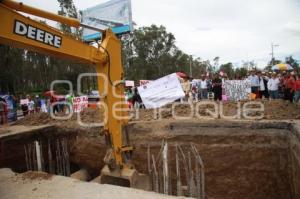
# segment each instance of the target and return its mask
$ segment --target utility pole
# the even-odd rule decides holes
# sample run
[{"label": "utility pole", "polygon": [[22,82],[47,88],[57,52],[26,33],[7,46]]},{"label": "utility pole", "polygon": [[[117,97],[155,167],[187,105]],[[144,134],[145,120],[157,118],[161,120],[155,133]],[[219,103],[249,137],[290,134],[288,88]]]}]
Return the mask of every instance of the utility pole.
[{"label": "utility pole", "polygon": [[271,64],[274,65],[274,47],[278,47],[280,45],[271,43]]}]

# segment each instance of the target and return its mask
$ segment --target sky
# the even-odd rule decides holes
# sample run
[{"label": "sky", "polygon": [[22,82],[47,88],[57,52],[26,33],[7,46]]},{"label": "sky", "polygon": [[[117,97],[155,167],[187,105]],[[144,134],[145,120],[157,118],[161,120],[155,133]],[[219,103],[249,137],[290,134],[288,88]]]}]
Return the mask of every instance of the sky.
[{"label": "sky", "polygon": [[[271,44],[274,43],[280,46],[274,48],[274,54],[276,59],[284,60],[285,57],[291,55],[300,61],[300,0],[150,0],[132,0],[132,9],[133,21],[139,26],[148,26],[153,24],[166,26],[167,30],[175,35],[177,46],[186,53],[195,57],[199,57],[203,60],[213,60],[215,56],[220,56],[220,64],[224,63],[231,62],[238,68],[244,61],[255,61],[259,68],[263,68],[271,58]],[[29,5],[57,13],[59,6],[57,0],[18,0]],[[77,9],[82,10],[107,1],[108,0],[73,0]]]}]

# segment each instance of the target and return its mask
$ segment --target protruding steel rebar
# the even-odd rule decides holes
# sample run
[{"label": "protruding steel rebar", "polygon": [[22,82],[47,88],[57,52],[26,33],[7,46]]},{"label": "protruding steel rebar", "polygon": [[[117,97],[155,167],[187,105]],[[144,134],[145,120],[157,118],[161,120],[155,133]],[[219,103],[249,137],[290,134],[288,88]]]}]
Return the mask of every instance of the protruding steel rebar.
[{"label": "protruding steel rebar", "polygon": [[69,152],[68,147],[68,143],[66,139],[64,139],[64,149],[65,153],[66,167],[66,176],[70,176],[71,175],[70,170],[70,163],[69,154],[68,150]]},{"label": "protruding steel rebar", "polygon": [[[156,157],[151,153],[151,149],[149,144],[147,148],[148,172],[151,177],[152,181],[152,190],[156,192],[172,195],[172,194],[176,194],[178,196],[184,196],[195,197],[201,199],[205,199],[204,187],[204,165],[195,145],[191,143],[189,148],[180,146],[176,142],[175,146],[175,159],[168,155],[173,151],[168,143],[163,140],[161,147]],[[169,162],[175,160],[175,169],[173,168],[176,172],[176,177],[171,175],[172,173],[172,166]],[[185,180],[186,181],[182,180],[181,172],[182,166],[185,173]],[[174,188],[174,184],[176,184]],[[174,189],[176,186],[176,190]],[[184,181],[186,184],[185,186]]]},{"label": "protruding steel rebar", "polygon": [[181,196],[182,194],[181,182],[180,171],[180,164],[179,160],[178,147],[176,143],[175,147],[176,153],[176,177],[177,183],[176,181],[177,191],[177,196]]},{"label": "protruding steel rebar", "polygon": [[163,182],[164,186],[164,194],[168,194],[169,192],[169,178],[168,161],[168,144],[167,142],[164,146],[163,153],[162,158],[163,156],[163,178],[164,184]]},{"label": "protruding steel rebar", "polygon": [[32,157],[32,153],[31,150],[32,152],[31,145],[32,144],[27,144],[27,147],[28,151],[27,149],[28,153],[28,158],[29,166],[29,170],[33,170],[32,164],[32,160],[31,155]]},{"label": "protruding steel rebar", "polygon": [[201,197],[199,198],[204,199],[205,197],[205,183],[204,168],[204,164],[202,159],[195,145],[191,143],[192,152],[194,153],[195,157],[197,157],[197,160],[199,164],[201,169],[200,170],[201,187],[200,185],[201,188]]},{"label": "protruding steel rebar", "polygon": [[187,184],[186,186],[188,190],[189,187],[189,182],[190,184],[189,176],[189,172],[187,160],[185,155],[183,151],[181,146],[179,145],[178,147],[182,157],[182,160],[185,172],[186,184]]},{"label": "protruding steel rebar", "polygon": [[28,156],[26,144],[25,143],[24,147],[25,156],[26,168],[28,172],[29,168]]},{"label": "protruding steel rebar", "polygon": [[147,150],[147,154],[148,168],[148,173],[150,177],[151,175],[151,157],[150,153],[151,155],[150,150],[150,146],[148,143]]},{"label": "protruding steel rebar", "polygon": [[48,142],[48,157],[49,171],[50,174],[54,174],[55,173],[54,169],[53,160],[51,147],[51,143],[49,139]]},{"label": "protruding steel rebar", "polygon": [[39,141],[40,151],[41,165],[42,172],[43,171],[45,171],[45,166],[44,159],[43,148],[42,141]]},{"label": "protruding steel rebar", "polygon": [[32,154],[33,166],[33,170],[36,171],[37,171],[37,163],[36,152],[36,148],[34,143],[30,144],[30,145],[32,148]]},{"label": "protruding steel rebar", "polygon": [[154,177],[154,184],[153,182],[154,186],[154,190],[155,192],[159,192],[159,178],[157,170],[156,163],[154,156],[155,155],[152,155],[152,159],[153,169],[154,173],[153,171]]}]

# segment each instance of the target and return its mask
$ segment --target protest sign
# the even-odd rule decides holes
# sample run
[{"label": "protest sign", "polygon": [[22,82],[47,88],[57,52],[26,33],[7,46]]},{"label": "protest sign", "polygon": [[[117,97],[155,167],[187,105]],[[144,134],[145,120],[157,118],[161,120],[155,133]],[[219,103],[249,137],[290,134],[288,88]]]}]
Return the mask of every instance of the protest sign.
[{"label": "protest sign", "polygon": [[184,97],[184,93],[182,89],[182,87],[176,73],[175,73],[168,75],[157,80],[150,82],[146,85],[145,85],[138,87],[138,90],[144,104],[147,109],[154,108],[158,108],[174,101],[183,97]]},{"label": "protest sign", "polygon": [[145,85],[153,81],[149,80],[139,80],[139,84],[140,86]]},{"label": "protest sign", "polygon": [[227,80],[225,81],[224,82],[224,87],[226,96],[231,100],[236,101],[249,99],[249,98],[251,91],[251,82],[248,80]]},{"label": "protest sign", "polygon": [[128,80],[125,81],[125,86],[128,87],[134,87],[135,83],[134,85],[134,81]]},{"label": "protest sign", "polygon": [[27,99],[21,99],[20,102],[21,105],[28,105],[29,104],[29,100]]},{"label": "protest sign", "polygon": [[81,112],[84,108],[88,107],[88,97],[86,96],[83,96],[79,97],[74,97],[73,100],[73,111],[76,113]]}]

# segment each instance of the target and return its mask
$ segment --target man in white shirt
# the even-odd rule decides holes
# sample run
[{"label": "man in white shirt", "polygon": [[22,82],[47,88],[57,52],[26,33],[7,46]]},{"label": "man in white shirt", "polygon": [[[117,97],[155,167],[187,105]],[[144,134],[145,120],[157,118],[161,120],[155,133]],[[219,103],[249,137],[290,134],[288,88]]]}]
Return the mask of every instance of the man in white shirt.
[{"label": "man in white shirt", "polygon": [[271,99],[278,99],[278,89],[280,82],[278,78],[277,77],[276,73],[273,73],[272,76],[271,80],[270,78],[268,82],[268,86],[269,94]]},{"label": "man in white shirt", "polygon": [[201,79],[198,83],[197,81],[198,96],[198,100],[203,99],[207,99],[207,95],[208,83],[205,77],[205,75],[203,75],[202,74]]}]

